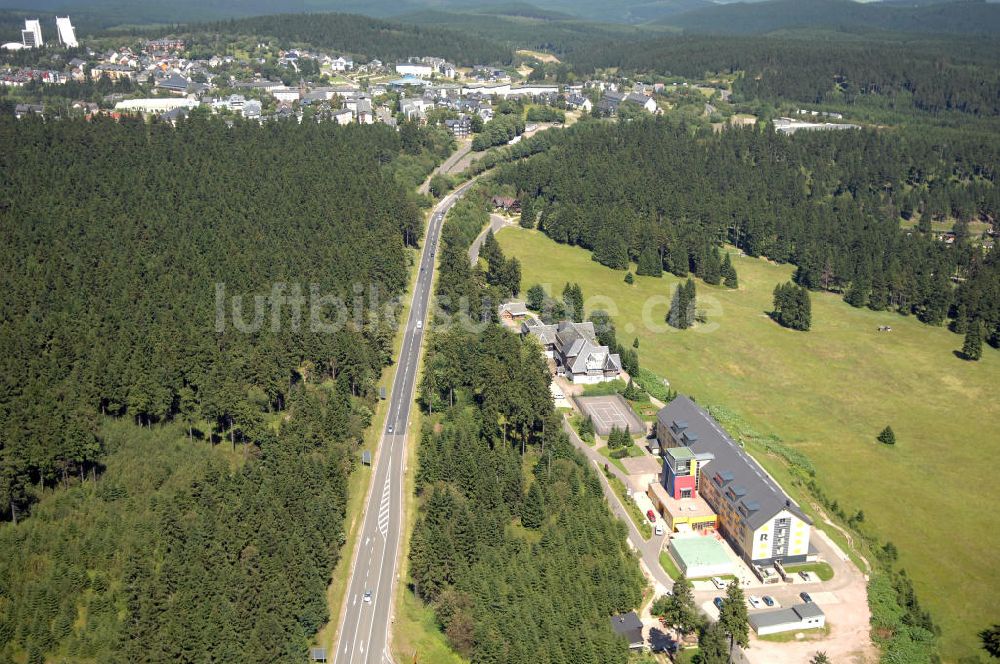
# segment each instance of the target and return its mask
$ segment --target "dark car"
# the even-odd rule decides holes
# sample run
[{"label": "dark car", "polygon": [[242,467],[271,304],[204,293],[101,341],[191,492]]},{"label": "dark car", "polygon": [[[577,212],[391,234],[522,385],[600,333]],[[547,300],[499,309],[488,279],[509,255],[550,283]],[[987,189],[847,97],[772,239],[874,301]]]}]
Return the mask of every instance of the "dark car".
[{"label": "dark car", "polygon": [[807,603],[811,603],[812,599],[808,592],[801,592],[799,595],[802,600]]},{"label": "dark car", "polygon": [[713,601],[713,602],[717,609],[722,610],[723,603],[723,599],[720,597],[715,597]]},{"label": "dark car", "polygon": [[773,607],[775,605],[775,601],[772,597],[768,595],[763,595],[762,599],[765,605],[769,607]]}]

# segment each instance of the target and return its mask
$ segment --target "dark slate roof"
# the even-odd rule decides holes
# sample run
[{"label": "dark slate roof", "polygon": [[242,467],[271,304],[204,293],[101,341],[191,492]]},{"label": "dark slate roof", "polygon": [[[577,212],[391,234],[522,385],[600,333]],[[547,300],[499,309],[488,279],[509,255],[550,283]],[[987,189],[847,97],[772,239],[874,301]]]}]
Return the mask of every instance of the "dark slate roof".
[{"label": "dark slate roof", "polygon": [[162,88],[180,91],[186,91],[189,83],[187,79],[175,73],[170,76],[157,82],[157,86]]},{"label": "dark slate roof", "polygon": [[640,644],[643,642],[642,631],[642,624],[635,612],[633,611],[627,613],[610,617],[611,629],[617,634],[627,639],[630,645],[635,644]]},{"label": "dark slate roof", "polygon": [[804,619],[823,616],[824,614],[820,606],[813,602],[807,602],[791,607],[794,612]]},{"label": "dark slate roof", "polygon": [[765,611],[753,612],[749,614],[749,621],[755,630],[760,628],[781,625],[799,624],[805,618],[824,616],[823,612],[818,605],[811,602],[794,606]]},{"label": "dark slate roof", "polygon": [[685,396],[679,396],[657,413],[658,422],[669,428],[676,422],[686,445],[699,456],[708,452],[715,458],[705,466],[705,473],[710,477],[720,474],[724,482],[722,493],[731,486],[737,497],[734,503],[738,510],[741,505],[749,513],[744,517],[748,526],[756,529],[771,519],[784,508],[808,524],[812,522],[787,495],[739,445],[733,441],[710,415]]}]

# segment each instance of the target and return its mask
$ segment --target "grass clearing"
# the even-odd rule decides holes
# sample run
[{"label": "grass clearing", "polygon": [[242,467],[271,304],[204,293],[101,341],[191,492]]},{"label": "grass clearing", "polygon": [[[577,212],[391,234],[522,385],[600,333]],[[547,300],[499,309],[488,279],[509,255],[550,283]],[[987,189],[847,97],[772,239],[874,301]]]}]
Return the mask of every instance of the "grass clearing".
[{"label": "grass clearing", "polygon": [[[598,452],[625,474],[628,476],[629,472],[625,467],[621,460],[611,456],[612,450],[606,446],[598,448]],[[645,454],[638,445],[633,445],[627,448],[629,452],[627,457],[632,458],[640,457]]]},{"label": "grass clearing", "polygon": [[830,625],[825,625],[824,627],[811,629],[799,630],[760,636],[756,637],[763,641],[778,643],[785,643],[795,641],[799,641],[797,634],[804,634],[803,640],[816,640],[824,638],[830,634]]},{"label": "grass clearing", "polygon": [[674,661],[678,664],[692,664],[696,661],[695,657],[699,651],[697,647],[686,649],[679,651]]},{"label": "grass clearing", "polygon": [[668,576],[673,580],[678,579],[682,574],[670,555],[666,550],[662,550],[659,556],[659,560],[661,567]]},{"label": "grass clearing", "polygon": [[[509,226],[496,235],[505,253],[521,260],[524,289],[539,282],[558,297],[568,279],[581,285],[589,308],[608,309],[622,339],[639,338],[641,364],[669,379],[673,388],[695,397],[702,404],[722,404],[760,431],[778,434],[786,445],[806,455],[817,469],[817,482],[850,513],[862,508],[866,516],[865,527],[897,545],[901,564],[913,580],[920,599],[942,628],[941,649],[946,660],[974,654],[979,630],[989,621],[981,612],[998,590],[992,567],[1000,542],[1000,511],[975,508],[1000,501],[1000,486],[993,477],[992,464],[981,462],[1000,453],[1000,403],[993,397],[1000,380],[1000,353],[987,347],[980,362],[963,362],[952,353],[963,345],[961,336],[894,313],[852,308],[834,294],[812,293],[813,331],[802,333],[783,329],[767,318],[774,286],[791,278],[792,266],[732,255],[741,286],[735,291],[698,282],[698,307],[708,313],[708,322],[681,333],[662,324],[677,277],[636,277],[634,286],[623,283],[623,274],[592,262],[589,251],[556,243],[539,232]],[[782,462],[751,447],[761,462],[799,500]],[[874,437],[890,423],[899,441],[893,448],[876,443]],[[831,528],[829,535],[843,547],[845,539]],[[935,529],[945,514],[947,535]],[[892,333],[878,333],[877,326],[891,324]],[[948,491],[933,491],[932,486],[948,486]]]},{"label": "grass clearing", "polygon": [[834,572],[831,566],[824,562],[785,566],[785,570],[790,574],[797,574],[800,572],[810,572],[815,574],[819,577],[821,581],[830,581],[834,576]]}]

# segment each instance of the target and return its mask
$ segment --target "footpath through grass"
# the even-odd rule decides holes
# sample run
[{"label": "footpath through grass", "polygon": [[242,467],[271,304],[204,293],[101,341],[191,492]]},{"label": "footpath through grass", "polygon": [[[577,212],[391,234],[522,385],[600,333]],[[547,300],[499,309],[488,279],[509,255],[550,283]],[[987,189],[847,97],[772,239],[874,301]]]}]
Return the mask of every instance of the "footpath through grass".
[{"label": "footpath through grass", "polygon": [[[1000,453],[1000,402],[994,397],[1000,381],[1000,352],[987,347],[980,362],[963,362],[952,353],[963,345],[961,336],[894,313],[852,308],[834,294],[812,293],[813,330],[805,333],[782,329],[768,318],[774,286],[791,278],[792,266],[732,255],[741,283],[737,292],[697,281],[698,307],[708,314],[708,324],[681,332],[662,325],[677,277],[636,277],[634,286],[623,283],[624,275],[592,261],[589,251],[555,243],[539,232],[509,226],[496,235],[505,254],[521,259],[523,290],[539,282],[558,298],[567,280],[580,283],[589,307],[609,310],[624,343],[638,336],[640,363],[670,380],[672,387],[706,405],[722,404],[760,431],[775,433],[790,447],[806,455],[817,469],[817,482],[850,514],[863,509],[867,527],[899,547],[900,563],[914,581],[920,600],[942,628],[941,651],[947,661],[975,653],[978,632],[992,621],[982,611],[993,604],[998,589],[993,568],[1000,545],[1000,511],[978,507],[1000,501],[1000,486],[988,461]],[[875,442],[876,435],[890,423],[899,442],[892,448]],[[775,458],[762,463],[784,483],[787,477]],[[878,325],[892,325],[892,333],[879,333]]]}]

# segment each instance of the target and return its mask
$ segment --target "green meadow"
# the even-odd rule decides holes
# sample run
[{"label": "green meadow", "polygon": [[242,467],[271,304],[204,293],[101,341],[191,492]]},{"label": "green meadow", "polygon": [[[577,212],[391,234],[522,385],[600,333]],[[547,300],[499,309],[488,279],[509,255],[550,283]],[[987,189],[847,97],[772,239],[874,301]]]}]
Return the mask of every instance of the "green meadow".
[{"label": "green meadow", "polygon": [[[522,261],[522,291],[539,282],[558,298],[567,280],[581,284],[588,309],[607,309],[615,322],[620,342],[627,345],[638,336],[641,364],[668,378],[672,387],[704,404],[721,404],[745,418],[757,430],[776,434],[787,444],[806,454],[816,467],[818,483],[850,514],[863,509],[867,528],[899,548],[901,565],[913,579],[920,599],[942,628],[941,654],[950,662],[979,650],[977,632],[996,621],[996,563],[1000,546],[1000,484],[996,477],[1000,438],[998,387],[1000,383],[1000,352],[986,346],[981,362],[964,362],[953,353],[963,345],[961,336],[894,313],[852,308],[834,294],[812,293],[812,331],[797,332],[781,328],[768,317],[774,285],[790,279],[793,267],[732,254],[741,286],[735,291],[697,281],[698,307],[708,315],[706,323],[681,332],[663,325],[676,277],[636,277],[634,285],[624,284],[624,274],[592,261],[588,250],[555,243],[538,231],[505,228],[496,236],[505,253]],[[888,423],[894,428],[898,444],[889,448],[874,439]],[[879,325],[891,325],[892,332],[877,332]]]}]

